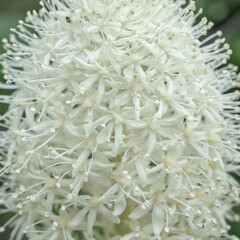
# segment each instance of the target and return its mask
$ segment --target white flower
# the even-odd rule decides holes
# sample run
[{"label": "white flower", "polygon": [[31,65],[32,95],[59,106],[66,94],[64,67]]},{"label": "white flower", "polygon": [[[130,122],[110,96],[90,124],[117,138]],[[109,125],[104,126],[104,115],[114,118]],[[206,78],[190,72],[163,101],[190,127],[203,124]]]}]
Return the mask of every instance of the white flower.
[{"label": "white flower", "polygon": [[9,110],[1,118],[0,174],[2,183],[0,190],[0,215],[10,211],[14,215],[0,230],[4,231],[8,225],[13,227],[11,240],[22,240],[26,235],[29,240],[70,240],[74,239],[121,240],[143,239],[182,240],[239,239],[228,234],[229,226],[226,220],[239,220],[231,209],[239,203],[239,185],[231,173],[239,174],[240,155],[239,150],[240,137],[239,126],[239,91],[229,92],[232,88],[240,86],[236,67],[225,64],[232,53],[219,32],[203,39],[213,24],[204,18],[197,24],[196,19],[202,11],[194,15],[195,7],[194,2],[183,8],[184,1],[162,0],[115,0],[111,1],[93,0],[48,0],[40,2],[42,9],[38,12],[28,12],[26,21],[20,21],[9,40],[3,39],[6,51],[1,60],[6,83],[0,85],[4,89],[16,90],[11,96],[0,96],[1,103],[9,104]]}]

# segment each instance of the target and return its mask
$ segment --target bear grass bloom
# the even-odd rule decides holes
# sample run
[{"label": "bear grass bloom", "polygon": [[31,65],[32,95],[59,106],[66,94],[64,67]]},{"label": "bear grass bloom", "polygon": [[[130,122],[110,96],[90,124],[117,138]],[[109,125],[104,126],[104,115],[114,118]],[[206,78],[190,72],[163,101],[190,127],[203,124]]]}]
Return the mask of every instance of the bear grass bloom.
[{"label": "bear grass bloom", "polygon": [[0,102],[9,105],[9,109],[1,118],[0,147],[1,183],[0,192],[0,215],[10,212],[12,217],[0,228],[2,233],[8,226],[12,227],[11,240],[20,240],[26,237],[30,240],[79,240],[84,239],[95,240],[235,240],[239,238],[228,234],[228,221],[238,221],[239,217],[232,210],[239,202],[239,185],[234,176],[239,175],[240,154],[238,150],[240,141],[239,120],[239,91],[228,91],[240,86],[240,79],[235,66],[226,65],[231,51],[219,32],[205,38],[207,31],[214,25],[203,18],[200,22],[196,21],[202,10],[195,14],[195,5],[193,0],[186,6],[183,0],[44,0],[40,11],[27,12],[26,21],[20,21],[9,40],[2,39],[7,53],[2,55],[1,61],[6,82],[1,84],[0,88],[16,90],[10,96],[0,95]]}]

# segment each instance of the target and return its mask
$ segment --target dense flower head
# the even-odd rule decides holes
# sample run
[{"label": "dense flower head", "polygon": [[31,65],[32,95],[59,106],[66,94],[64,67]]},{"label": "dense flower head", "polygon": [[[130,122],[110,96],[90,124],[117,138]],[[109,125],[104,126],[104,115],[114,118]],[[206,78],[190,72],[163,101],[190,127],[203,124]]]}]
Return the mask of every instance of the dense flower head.
[{"label": "dense flower head", "polygon": [[9,40],[3,39],[6,51],[1,60],[6,83],[0,85],[4,89],[15,89],[11,96],[0,96],[0,101],[9,105],[8,112],[1,117],[0,150],[1,177],[0,198],[0,214],[13,213],[12,217],[0,230],[4,231],[8,225],[13,227],[10,240],[21,240],[25,236],[31,240],[78,240],[82,239],[113,240],[155,240],[188,240],[239,239],[228,234],[229,226],[227,221],[240,220],[231,208],[239,204],[239,185],[234,177],[239,171],[240,154],[238,150],[240,141],[239,120],[239,91],[228,91],[240,86],[240,78],[235,67],[227,64],[231,51],[219,32],[208,37],[204,37],[213,25],[204,18],[199,22],[195,21],[201,13],[194,14],[195,4],[191,1],[187,6],[183,0],[46,0],[40,2],[42,9],[38,12],[28,12],[25,21],[20,21]]}]

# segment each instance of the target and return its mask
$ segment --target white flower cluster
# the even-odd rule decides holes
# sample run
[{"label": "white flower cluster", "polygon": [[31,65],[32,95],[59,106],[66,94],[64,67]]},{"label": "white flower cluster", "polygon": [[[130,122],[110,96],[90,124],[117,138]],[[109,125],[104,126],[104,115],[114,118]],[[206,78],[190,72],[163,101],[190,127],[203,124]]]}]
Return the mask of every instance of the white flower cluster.
[{"label": "white flower cluster", "polygon": [[204,37],[213,24],[204,18],[197,24],[196,19],[201,13],[194,14],[195,6],[193,1],[183,8],[184,0],[44,0],[40,2],[42,9],[38,12],[28,12],[26,21],[19,21],[18,29],[11,29],[14,34],[10,36],[10,41],[3,39],[6,51],[1,60],[6,83],[0,85],[4,89],[16,89],[11,96],[0,96],[0,102],[9,104],[9,110],[1,118],[0,172],[2,184],[0,188],[0,214],[13,213],[12,217],[0,230],[4,231],[7,226],[13,227],[10,239],[21,240],[25,236],[31,240],[78,240],[82,239],[113,240],[196,240],[239,239],[228,234],[229,226],[227,222],[240,219],[231,209],[239,203],[239,186],[234,177],[239,173],[240,154],[238,150],[240,141],[239,120],[239,91],[229,92],[231,88],[240,86],[240,78],[236,73],[236,67],[226,64],[231,52],[218,32],[208,37]]}]

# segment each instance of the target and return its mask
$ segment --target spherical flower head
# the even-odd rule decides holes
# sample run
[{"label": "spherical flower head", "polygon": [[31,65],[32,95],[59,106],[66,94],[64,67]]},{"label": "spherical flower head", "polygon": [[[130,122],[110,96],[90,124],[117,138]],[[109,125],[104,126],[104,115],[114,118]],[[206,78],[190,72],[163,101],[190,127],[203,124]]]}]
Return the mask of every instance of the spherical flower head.
[{"label": "spherical flower head", "polygon": [[28,239],[33,240],[78,240],[82,239],[97,240],[196,240],[239,239],[228,234],[229,226],[227,221],[239,220],[231,209],[239,203],[239,185],[234,177],[239,171],[240,154],[239,149],[240,136],[239,127],[239,92],[230,90],[239,86],[239,77],[234,66],[226,64],[231,52],[218,32],[208,37],[204,37],[213,24],[204,18],[199,22],[195,21],[202,11],[195,14],[194,1],[185,7],[183,0],[114,0],[110,1],[96,0],[46,0],[40,2],[42,9],[38,12],[28,12],[25,21],[19,21],[18,29],[11,29],[14,34],[10,36],[10,40],[3,39],[6,51],[1,60],[6,83],[0,85],[4,89],[15,89],[11,96],[1,96],[0,101],[9,105],[9,109],[1,118],[0,172],[2,184],[0,190],[0,215],[11,211],[12,217],[0,228],[3,232],[8,225],[13,228],[10,240]]}]

